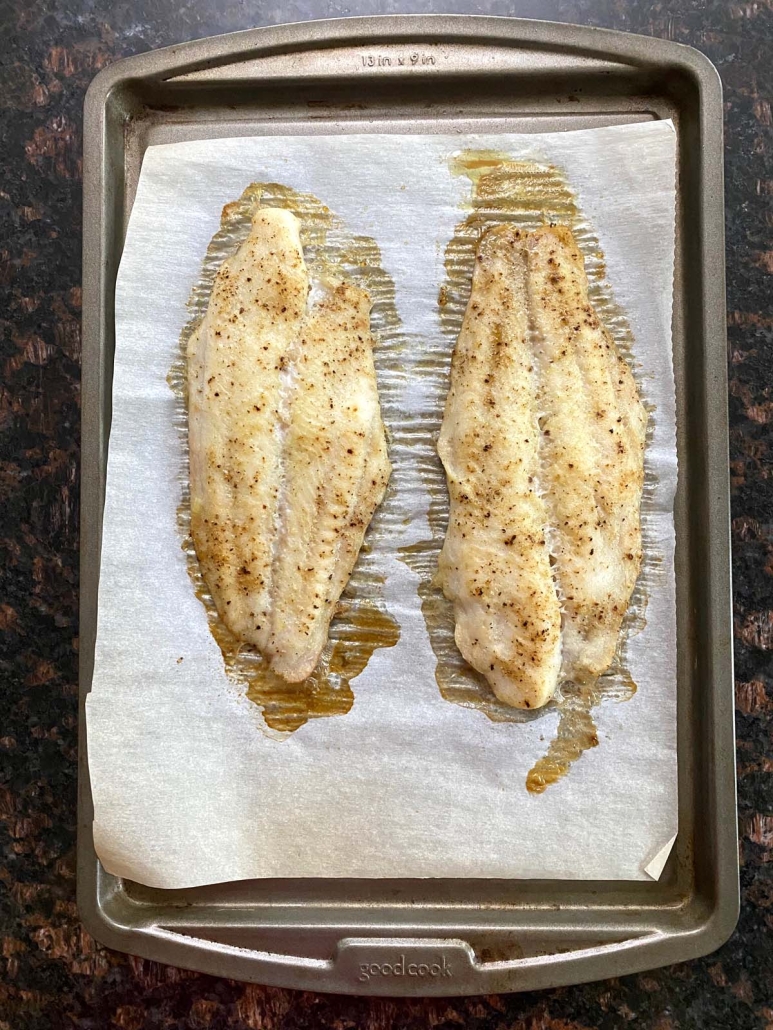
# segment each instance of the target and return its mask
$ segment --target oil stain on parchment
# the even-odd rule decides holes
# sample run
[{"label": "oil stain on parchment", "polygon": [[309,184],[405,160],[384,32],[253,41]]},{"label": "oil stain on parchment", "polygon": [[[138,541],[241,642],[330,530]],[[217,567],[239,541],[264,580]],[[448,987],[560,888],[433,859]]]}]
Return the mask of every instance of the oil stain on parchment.
[{"label": "oil stain on parchment", "polygon": [[539,711],[517,710],[497,700],[485,678],[466,663],[455,643],[453,606],[435,583],[438,559],[448,523],[449,504],[445,475],[435,448],[449,385],[451,358],[469,298],[476,248],[483,231],[492,226],[510,222],[529,232],[551,221],[571,227],[585,260],[591,303],[637,375],[632,356],[632,334],[626,318],[612,299],[599,244],[562,172],[552,166],[517,160],[493,151],[466,151],[453,157],[451,172],[468,177],[472,186],[469,215],[458,224],[445,250],[445,279],[439,290],[438,307],[445,347],[428,349],[418,370],[432,386],[436,418],[425,430],[432,436],[432,447],[424,447],[417,460],[430,500],[428,515],[431,538],[401,549],[401,557],[419,577],[419,592],[425,621],[436,660],[436,679],[442,696],[451,703],[480,711],[494,722],[515,723],[531,722],[557,710],[560,719],[555,737],[527,775],[526,789],[537,795],[562,778],[585,751],[599,744],[592,709],[604,702],[629,700],[637,689],[626,668],[625,651],[628,638],[643,628],[649,579],[657,572],[658,558],[648,546],[647,503],[652,497],[655,478],[646,461],[643,512],[644,564],[622,629],[616,658],[608,673],[593,684],[563,684],[556,699]]},{"label": "oil stain on parchment", "polygon": [[253,212],[258,206],[287,208],[300,219],[304,256],[312,279],[346,277],[366,289],[372,300],[371,324],[380,398],[385,424],[395,416],[398,382],[393,372],[402,343],[401,327],[395,304],[394,284],[382,266],[379,248],[371,238],[349,234],[341,221],[316,197],[276,183],[252,183],[238,200],[223,208],[220,227],[208,247],[201,274],[189,297],[190,320],[181,333],[179,354],[167,379],[177,399],[177,423],[185,456],[183,496],[177,515],[189,572],[196,594],[205,608],[211,632],[220,647],[229,679],[260,709],[264,723],[274,735],[286,736],[313,718],[344,715],[355,703],[351,683],[365,668],[376,649],[395,646],[399,638],[399,625],[386,609],[383,597],[383,578],[374,554],[381,542],[391,539],[399,521],[393,481],[372,521],[352,575],[336,609],[327,642],[316,670],[304,682],[291,684],[273,672],[257,650],[239,641],[221,621],[203,578],[191,537],[188,462],[186,347],[191,334],[205,314],[216,273],[225,259],[234,254],[249,232]]}]

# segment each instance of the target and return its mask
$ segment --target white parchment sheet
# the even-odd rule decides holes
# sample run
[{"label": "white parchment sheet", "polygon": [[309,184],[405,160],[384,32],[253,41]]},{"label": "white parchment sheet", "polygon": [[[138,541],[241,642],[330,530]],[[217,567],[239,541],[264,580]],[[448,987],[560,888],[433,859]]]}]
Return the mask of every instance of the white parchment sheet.
[{"label": "white parchment sheet", "polygon": [[[101,566],[95,672],[86,712],[97,853],[108,871],[154,886],[174,888],[252,877],[463,877],[641,879],[659,876],[677,830],[675,629],[673,500],[676,481],[675,420],[671,327],[674,244],[675,134],[667,121],[538,135],[326,135],[209,140],[152,147],[146,153],[117,281],[115,372]],[[442,699],[435,680],[435,661],[420,608],[416,577],[399,557],[398,548],[428,538],[426,489],[406,454],[400,455],[405,523],[383,561],[386,603],[402,634],[396,647],[377,650],[354,686],[355,706],[343,717],[312,719],[283,741],[262,733],[259,712],[231,684],[188,574],[177,522],[183,444],[174,425],[175,398],[166,380],[188,315],[186,303],[223,208],[254,181],[275,181],[317,195],[352,231],[375,238],[395,284],[397,308],[408,340],[401,406],[406,419],[421,417],[425,396],[413,366],[427,342],[442,339],[437,303],[445,246],[465,212],[471,183],[449,171],[450,156],[464,148],[495,149],[517,158],[547,161],[563,169],[602,245],[614,298],[631,323],[639,382],[654,415],[647,460],[656,473],[653,520],[661,570],[650,590],[644,630],[629,642],[626,659],[638,690],[632,700],[595,709],[600,744],[575,763],[566,777],[539,796],[526,793],[525,776],[556,730],[557,713],[523,724],[499,723]]]}]

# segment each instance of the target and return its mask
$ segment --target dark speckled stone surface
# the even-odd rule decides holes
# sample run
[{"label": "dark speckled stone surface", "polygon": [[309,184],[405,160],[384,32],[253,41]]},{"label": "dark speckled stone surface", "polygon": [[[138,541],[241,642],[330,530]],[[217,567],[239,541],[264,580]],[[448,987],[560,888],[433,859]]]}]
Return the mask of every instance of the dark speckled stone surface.
[{"label": "dark speckled stone surface", "polygon": [[[293,0],[283,5],[223,0],[0,0],[0,292],[0,683],[0,1030],[199,1028],[475,1028],[479,1030],[607,1030],[627,1026],[659,1030],[773,1030],[773,378],[773,115],[773,9],[769,0],[673,0],[573,0],[349,4]],[[99,68],[120,57],[176,42],[265,23],[326,16],[412,10],[522,15],[601,25],[674,39],[705,50],[719,68],[725,86],[729,343],[739,787],[743,908],[737,933],[718,953],[706,959],[619,980],[535,994],[443,1001],[367,1001],[245,986],[126,957],[99,947],[79,926],[74,900],[76,768],[76,720],[81,114],[84,89]]]}]

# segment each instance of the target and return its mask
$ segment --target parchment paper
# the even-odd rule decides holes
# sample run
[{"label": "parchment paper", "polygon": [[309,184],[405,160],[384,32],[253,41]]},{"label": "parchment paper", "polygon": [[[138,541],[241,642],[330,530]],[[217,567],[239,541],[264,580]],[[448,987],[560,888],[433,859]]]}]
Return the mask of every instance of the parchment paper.
[{"label": "parchment paper", "polygon": [[[675,630],[673,501],[676,477],[671,325],[674,237],[675,134],[669,122],[653,122],[575,132],[535,135],[328,135],[224,139],[151,147],[146,153],[118,277],[116,293],[116,349],[94,680],[86,708],[96,850],[108,871],[154,886],[173,888],[253,877],[463,877],[641,879],[659,876],[677,830]],[[518,158],[550,162],[563,169],[602,245],[614,298],[631,322],[638,383],[653,413],[647,460],[655,471],[649,525],[660,571],[649,585],[645,628],[627,644],[627,663],[639,690],[630,702],[605,704],[594,712],[600,743],[542,796],[525,792],[524,777],[557,728],[557,712],[523,724],[498,723],[442,699],[435,681],[435,661],[419,605],[416,579],[397,549],[428,537],[427,493],[408,453],[392,454],[405,510],[398,537],[382,556],[386,605],[400,625],[401,638],[394,648],[378,650],[354,685],[355,705],[346,716],[311,720],[285,739],[273,739],[261,729],[260,712],[233,689],[186,569],[177,521],[183,444],[174,423],[175,399],[166,380],[188,315],[186,303],[222,210],[253,181],[274,181],[318,195],[353,232],[375,237],[396,288],[397,307],[409,345],[402,355],[400,402],[406,421],[427,415],[419,367],[422,349],[441,340],[437,301],[445,245],[463,214],[471,183],[449,172],[449,157],[462,148],[497,149]]]}]

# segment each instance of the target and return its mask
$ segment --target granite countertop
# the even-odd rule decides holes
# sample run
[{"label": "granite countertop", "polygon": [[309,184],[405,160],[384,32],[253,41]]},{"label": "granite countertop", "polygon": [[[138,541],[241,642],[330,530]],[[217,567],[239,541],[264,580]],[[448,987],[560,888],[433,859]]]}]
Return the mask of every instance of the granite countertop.
[{"label": "granite countertop", "polygon": [[[238,0],[7,0],[0,8],[0,157],[2,378],[0,385],[0,1030],[59,1028],[298,1028],[473,1027],[482,1030],[583,1030],[629,1026],[660,1030],[773,1028],[773,648],[773,308],[773,147],[772,128],[773,13],[769,0],[543,0],[360,3],[305,0],[257,5]],[[743,905],[738,929],[726,946],[710,957],[636,976],[533,994],[449,1000],[382,1001],[309,994],[243,985],[120,955],[98,946],[79,925],[74,899],[77,730],[77,594],[80,310],[81,134],[83,93],[98,69],[121,57],[177,42],[271,22],[401,10],[478,13],[540,17],[646,33],[699,47],[716,63],[724,82],[726,126],[728,301],[739,795]]]}]

